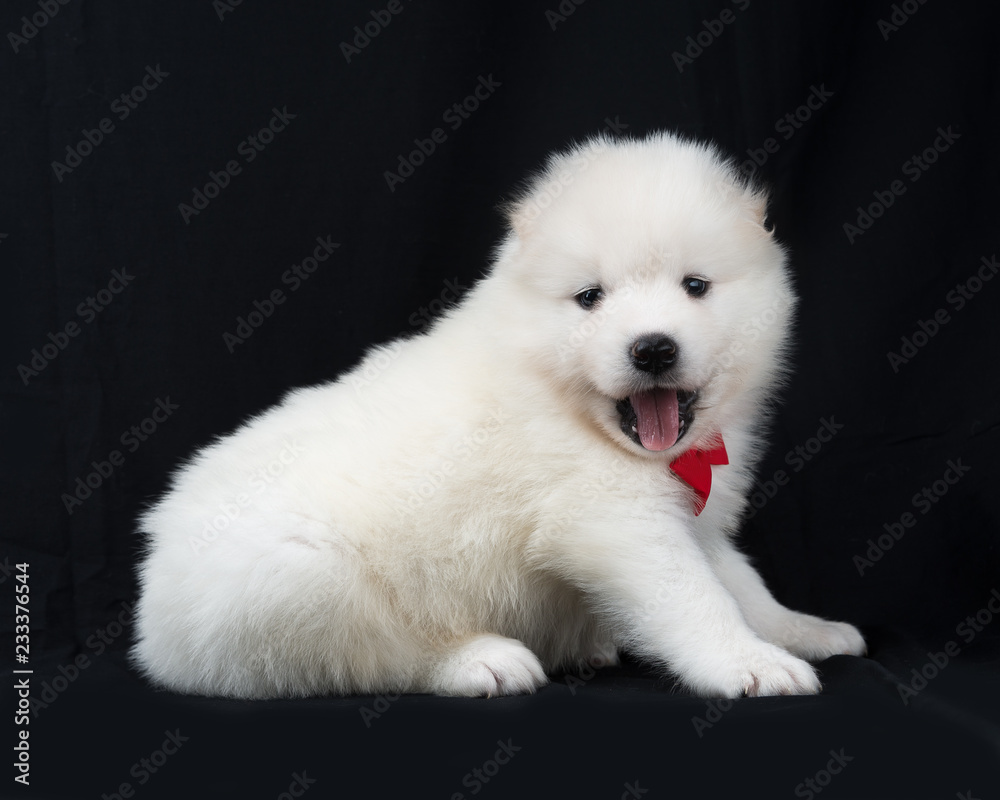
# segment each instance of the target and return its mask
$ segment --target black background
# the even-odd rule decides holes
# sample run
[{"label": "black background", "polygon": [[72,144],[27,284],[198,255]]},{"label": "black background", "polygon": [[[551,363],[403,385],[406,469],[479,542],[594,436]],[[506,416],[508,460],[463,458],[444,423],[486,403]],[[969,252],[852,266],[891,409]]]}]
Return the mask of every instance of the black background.
[{"label": "black background", "polygon": [[[128,781],[138,797],[278,797],[305,770],[309,797],[619,797],[637,782],[647,797],[806,797],[813,777],[822,797],[1000,797],[1000,622],[988,605],[1000,610],[997,481],[1000,280],[978,280],[999,251],[997,8],[989,2],[727,2],[508,4],[400,2],[394,15],[380,2],[268,4],[77,2],[17,2],[0,12],[3,103],[0,116],[2,315],[3,608],[14,607],[15,563],[30,562],[32,687],[31,789],[19,787],[6,766],[0,796],[108,798]],[[793,607],[855,622],[869,638],[869,660],[837,657],[821,665],[827,690],[818,697],[744,700],[722,713],[633,662],[594,676],[560,677],[534,697],[471,701],[416,696],[251,703],[184,698],[151,691],[124,663],[137,552],[133,521],[180,458],[296,386],[329,379],[356,361],[367,346],[422,327],[419,316],[483,273],[504,226],[496,207],[552,149],[605,129],[636,135],[664,128],[714,140],[771,186],[773,223],[791,253],[801,303],[796,363],[743,541],[779,598]],[[341,246],[295,291],[281,276],[313,252],[318,236]],[[223,340],[276,288],[287,298],[240,344]],[[437,127],[446,136],[411,174],[390,189],[386,177]],[[477,791],[463,779],[509,740],[521,750]],[[181,209],[234,159],[241,168],[198,214],[185,219]],[[132,768],[159,749],[169,729],[189,738],[154,774]],[[276,110],[290,118],[251,162],[244,142],[268,124]],[[486,83],[495,88],[456,128],[444,112]],[[909,512],[914,523],[874,561],[880,535]],[[177,408],[136,440],[127,432],[150,416],[159,401]],[[375,35],[347,59],[344,48],[366,25]],[[120,97],[154,73],[126,115]],[[79,147],[106,118],[112,126],[97,145]],[[896,180],[906,190],[882,209],[878,199]],[[959,654],[938,670],[931,657],[950,645]],[[90,297],[111,299],[97,314],[77,309]],[[6,624],[4,663],[14,665],[12,625]],[[845,231],[874,203],[867,231]],[[109,297],[113,269],[133,277]],[[852,759],[831,777],[831,750]],[[10,755],[18,727],[6,723],[3,746]],[[826,421],[838,431],[828,442],[813,440]],[[911,160],[938,142],[923,170]],[[47,21],[34,35],[21,15]],[[933,676],[922,689],[912,669]],[[905,703],[899,687],[921,688]]]}]

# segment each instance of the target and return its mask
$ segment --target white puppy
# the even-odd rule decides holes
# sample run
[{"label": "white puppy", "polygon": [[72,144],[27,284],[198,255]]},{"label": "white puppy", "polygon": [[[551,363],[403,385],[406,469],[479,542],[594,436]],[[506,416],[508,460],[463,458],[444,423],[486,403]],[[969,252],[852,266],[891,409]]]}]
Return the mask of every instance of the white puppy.
[{"label": "white puppy", "polygon": [[709,147],[658,134],[642,141],[595,139],[552,160],[508,211],[512,228],[489,275],[426,333],[374,349],[361,364],[334,383],[293,392],[276,407],[198,453],[141,522],[149,538],[142,573],[134,662],[156,683],[177,691],[253,698],[339,693],[418,692],[478,696],[530,692],[546,683],[546,672],[600,659],[613,663],[620,647],[661,665],[699,695],[726,696],[816,693],[821,687],[810,661],[865,649],[855,627],[797,613],[780,605],[733,543],[759,452],[762,418],[783,368],[783,349],[794,304],[781,248],[765,226],[766,198]]}]

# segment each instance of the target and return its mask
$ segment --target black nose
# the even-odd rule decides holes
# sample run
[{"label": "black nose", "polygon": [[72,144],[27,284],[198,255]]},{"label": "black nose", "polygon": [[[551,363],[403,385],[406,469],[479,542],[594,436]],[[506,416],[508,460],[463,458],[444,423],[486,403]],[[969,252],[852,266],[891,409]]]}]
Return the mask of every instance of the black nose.
[{"label": "black nose", "polygon": [[676,359],[678,350],[674,341],[669,337],[662,335],[650,335],[637,339],[631,349],[631,357],[633,365],[640,370],[657,376],[672,366]]}]

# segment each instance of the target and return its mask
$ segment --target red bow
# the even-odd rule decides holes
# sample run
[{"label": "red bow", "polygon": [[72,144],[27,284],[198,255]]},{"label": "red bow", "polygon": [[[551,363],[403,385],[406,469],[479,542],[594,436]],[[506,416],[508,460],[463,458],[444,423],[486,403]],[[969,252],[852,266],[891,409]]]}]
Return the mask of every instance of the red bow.
[{"label": "red bow", "polygon": [[670,463],[670,469],[693,488],[695,493],[694,504],[694,512],[697,517],[705,507],[711,489],[712,477],[711,465],[724,465],[729,464],[728,455],[723,442],[720,436],[717,443],[709,449],[693,449],[686,452]]}]

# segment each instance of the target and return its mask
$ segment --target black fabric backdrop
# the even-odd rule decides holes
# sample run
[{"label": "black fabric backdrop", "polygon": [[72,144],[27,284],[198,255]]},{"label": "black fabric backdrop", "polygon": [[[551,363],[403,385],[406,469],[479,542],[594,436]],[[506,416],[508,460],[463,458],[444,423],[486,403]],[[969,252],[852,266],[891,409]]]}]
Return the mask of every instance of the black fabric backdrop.
[{"label": "black fabric backdrop", "polygon": [[[489,4],[350,0],[335,3],[137,3],[15,0],[0,13],[2,71],[0,253],[5,304],[2,367],[4,665],[32,672],[30,713],[5,724],[3,797],[614,797],[1000,797],[1000,563],[994,451],[998,448],[998,127],[997,6],[986,2],[737,2]],[[795,377],[787,391],[743,541],[778,596],[792,607],[856,622],[871,643],[868,659],[838,657],[821,664],[826,690],[818,697],[753,699],[721,704],[687,696],[640,664],[556,679],[535,697],[471,701],[418,696],[250,703],[179,697],[152,690],[126,668],[136,556],[135,517],[180,458],[296,386],[331,378],[357,360],[366,346],[422,327],[482,272],[503,229],[496,206],[552,149],[601,130],[638,135],[663,127],[715,140],[773,188],[772,219],[791,252],[801,304]],[[15,664],[13,614],[19,562],[30,564],[30,661]],[[30,787],[15,782],[11,757],[23,730],[30,731]]]}]

